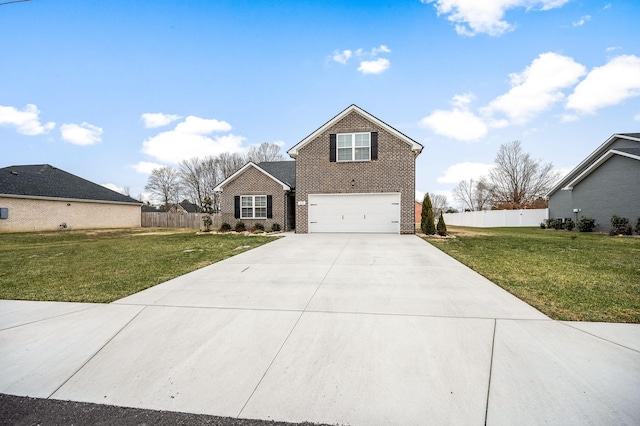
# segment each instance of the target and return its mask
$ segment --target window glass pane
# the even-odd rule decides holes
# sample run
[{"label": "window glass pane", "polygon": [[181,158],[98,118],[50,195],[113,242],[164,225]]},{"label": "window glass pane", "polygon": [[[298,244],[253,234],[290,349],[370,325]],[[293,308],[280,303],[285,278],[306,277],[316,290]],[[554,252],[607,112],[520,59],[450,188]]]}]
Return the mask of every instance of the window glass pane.
[{"label": "window glass pane", "polygon": [[352,143],[352,135],[350,134],[338,134],[337,137],[337,141],[338,147],[350,147]]},{"label": "window glass pane", "polygon": [[369,160],[369,148],[367,147],[365,148],[355,148],[355,160]]},{"label": "window glass pane", "polygon": [[368,133],[365,133],[361,134],[356,134],[355,137],[355,146],[360,147],[369,146],[369,135]]},{"label": "window glass pane", "polygon": [[349,146],[349,148],[339,148],[337,151],[338,156],[337,159],[339,161],[348,161],[352,160],[352,150]]},{"label": "window glass pane", "polygon": [[255,217],[258,218],[266,218],[267,216],[267,211],[266,207],[260,207],[255,209]]},{"label": "window glass pane", "polygon": [[266,207],[267,203],[267,197],[265,196],[256,196],[255,199],[255,206],[258,207]]},{"label": "window glass pane", "polygon": [[241,203],[242,207],[252,207],[252,201],[253,197],[249,196],[242,196],[241,199]]},{"label": "window glass pane", "polygon": [[251,208],[247,208],[243,207],[241,210],[241,218],[251,218],[253,213],[253,209]]}]

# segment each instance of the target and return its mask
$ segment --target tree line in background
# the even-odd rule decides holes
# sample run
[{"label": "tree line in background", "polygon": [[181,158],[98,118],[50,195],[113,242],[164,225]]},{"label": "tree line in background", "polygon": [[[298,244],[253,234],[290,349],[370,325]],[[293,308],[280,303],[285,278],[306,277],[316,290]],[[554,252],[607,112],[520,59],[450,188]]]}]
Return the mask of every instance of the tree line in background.
[{"label": "tree line in background", "polygon": [[553,165],[532,158],[530,154],[524,152],[519,141],[514,141],[509,143],[501,145],[496,156],[494,165],[488,174],[475,181],[473,179],[461,181],[453,191],[454,198],[462,203],[465,211],[477,211],[489,209],[527,209],[548,208],[547,194],[558,181],[561,173],[553,170]]},{"label": "tree line in background", "polygon": [[245,155],[234,153],[223,153],[218,156],[197,157],[181,161],[176,169],[168,166],[153,170],[144,189],[152,194],[160,203],[160,210],[166,211],[173,205],[185,200],[200,206],[210,205],[213,213],[217,211],[219,205],[218,194],[214,193],[213,189],[243,166],[250,161],[256,163],[271,161],[281,161],[286,159],[280,152],[280,145],[273,143],[264,142],[258,146],[251,147]]}]

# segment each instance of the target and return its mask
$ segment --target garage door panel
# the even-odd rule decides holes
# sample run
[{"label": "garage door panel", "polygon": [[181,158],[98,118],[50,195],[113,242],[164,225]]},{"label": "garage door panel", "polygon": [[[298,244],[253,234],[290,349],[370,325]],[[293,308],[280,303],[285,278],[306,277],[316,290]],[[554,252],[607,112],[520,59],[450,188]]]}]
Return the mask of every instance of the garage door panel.
[{"label": "garage door panel", "polygon": [[400,233],[400,193],[375,193],[373,194],[310,194],[308,199],[309,205],[309,232],[356,232],[379,233]]}]

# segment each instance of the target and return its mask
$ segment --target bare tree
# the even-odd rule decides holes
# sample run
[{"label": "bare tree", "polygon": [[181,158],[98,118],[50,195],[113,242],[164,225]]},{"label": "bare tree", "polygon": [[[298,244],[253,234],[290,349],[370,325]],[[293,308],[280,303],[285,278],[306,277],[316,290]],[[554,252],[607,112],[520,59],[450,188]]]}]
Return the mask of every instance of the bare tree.
[{"label": "bare tree", "polygon": [[434,213],[434,217],[438,217],[440,214],[445,212],[447,208],[447,198],[445,195],[439,194],[430,193],[430,196]]},{"label": "bare tree", "polygon": [[251,147],[248,152],[246,157],[247,161],[251,161],[255,163],[274,161],[281,161],[285,159],[283,155],[280,152],[280,145],[273,143],[263,142],[257,147]]},{"label": "bare tree", "polygon": [[493,206],[498,206],[512,208],[526,208],[536,203],[539,199],[544,198],[553,185],[559,179],[559,173],[554,171],[551,163],[544,164],[539,160],[533,159],[530,154],[523,152],[520,141],[515,141],[501,145],[496,156],[495,165],[491,170],[486,178],[486,186],[490,189]]},{"label": "bare tree", "polygon": [[472,180],[474,179],[460,181],[458,186],[453,189],[454,198],[463,204],[463,209],[470,211],[479,211],[490,207],[491,205],[490,191],[484,177],[477,181]]},{"label": "bare tree", "polygon": [[217,158],[218,164],[218,169],[220,181],[224,180],[230,176],[243,166],[246,162],[245,158],[239,154],[235,153],[223,153]]},{"label": "bare tree", "polygon": [[477,209],[480,210],[490,209],[492,205],[492,193],[490,184],[487,182],[487,178],[483,176],[476,184],[475,189],[475,201]]},{"label": "bare tree", "polygon": [[184,189],[191,201],[197,203],[197,205],[202,206],[204,198],[206,198],[206,183],[204,180],[204,173],[202,161],[198,158],[192,158],[190,159],[181,161],[179,164],[179,168],[178,175]]},{"label": "bare tree", "polygon": [[179,201],[181,189],[181,184],[177,172],[170,167],[161,167],[163,168],[154,169],[150,175],[145,189],[162,200],[164,210],[168,210],[171,204],[177,203]]}]

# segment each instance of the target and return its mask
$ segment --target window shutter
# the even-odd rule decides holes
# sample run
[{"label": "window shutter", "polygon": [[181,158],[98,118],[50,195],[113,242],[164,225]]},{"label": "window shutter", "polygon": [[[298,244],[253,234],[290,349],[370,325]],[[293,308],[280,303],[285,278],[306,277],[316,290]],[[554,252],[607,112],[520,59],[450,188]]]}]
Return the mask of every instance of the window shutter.
[{"label": "window shutter", "polygon": [[330,134],[330,162],[336,162],[336,134]]},{"label": "window shutter", "polygon": [[371,160],[377,160],[378,158],[378,132],[371,132]]},{"label": "window shutter", "polygon": [[234,217],[237,219],[241,218],[240,217],[240,196],[234,196]]},{"label": "window shutter", "polygon": [[272,206],[272,195],[267,195],[267,218],[271,218],[273,217]]}]

